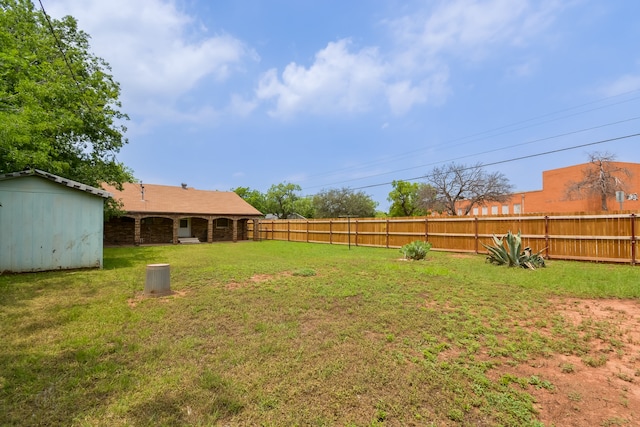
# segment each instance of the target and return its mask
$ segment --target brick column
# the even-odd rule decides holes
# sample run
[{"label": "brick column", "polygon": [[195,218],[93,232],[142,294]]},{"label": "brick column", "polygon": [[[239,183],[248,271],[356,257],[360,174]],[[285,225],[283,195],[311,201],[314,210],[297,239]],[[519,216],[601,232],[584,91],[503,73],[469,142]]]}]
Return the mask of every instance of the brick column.
[{"label": "brick column", "polygon": [[174,217],[173,220],[173,244],[178,244],[178,237],[179,223],[180,219],[176,217]]},{"label": "brick column", "polygon": [[237,231],[238,224],[237,219],[234,218],[233,221],[232,238],[233,242],[237,242],[238,230]]},{"label": "brick column", "polygon": [[207,241],[208,243],[212,243],[213,241],[213,232],[214,220],[211,218],[208,219],[207,234]]},{"label": "brick column", "polygon": [[136,246],[140,244],[141,228],[141,221],[140,216],[135,216],[134,219],[134,245],[137,245]]}]

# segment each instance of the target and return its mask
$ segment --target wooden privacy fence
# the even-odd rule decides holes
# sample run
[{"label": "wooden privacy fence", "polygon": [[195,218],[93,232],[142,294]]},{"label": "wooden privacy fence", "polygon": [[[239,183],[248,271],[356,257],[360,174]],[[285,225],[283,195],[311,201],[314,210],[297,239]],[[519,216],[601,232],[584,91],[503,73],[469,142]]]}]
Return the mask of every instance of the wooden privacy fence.
[{"label": "wooden privacy fence", "polygon": [[[261,220],[258,224],[259,239],[380,247],[397,248],[416,240],[430,241],[434,251],[488,253],[481,243],[492,245],[492,235],[504,235],[508,231],[521,232],[524,246],[529,246],[535,251],[544,250],[543,255],[548,259],[582,260],[636,264],[637,254],[636,249],[638,217],[633,214],[597,215],[538,216],[492,217],[448,217],[444,218],[422,217],[388,218],[351,218],[296,220]],[[249,236],[256,232],[249,223]]]}]

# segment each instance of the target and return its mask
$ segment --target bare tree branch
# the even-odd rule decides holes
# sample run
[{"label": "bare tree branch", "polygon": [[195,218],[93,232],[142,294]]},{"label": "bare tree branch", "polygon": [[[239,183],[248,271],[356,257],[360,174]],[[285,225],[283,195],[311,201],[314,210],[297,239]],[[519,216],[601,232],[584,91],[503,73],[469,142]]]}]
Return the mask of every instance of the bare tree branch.
[{"label": "bare tree branch", "polygon": [[583,171],[583,176],[581,180],[577,182],[571,181],[566,185],[566,197],[570,200],[583,199],[591,197],[599,197],[602,211],[608,211],[607,199],[615,196],[615,192],[621,190],[627,190],[626,180],[632,176],[631,172],[627,169],[613,164],[615,160],[615,155],[607,152],[594,152],[589,154],[589,164]]},{"label": "bare tree branch", "polygon": [[465,201],[463,214],[468,215],[473,207],[492,202],[503,202],[509,199],[513,187],[504,174],[498,172],[488,173],[483,170],[480,163],[470,166],[451,163],[452,164],[434,168],[428,176],[428,181],[436,191],[438,200],[450,215],[457,215],[458,202]]}]

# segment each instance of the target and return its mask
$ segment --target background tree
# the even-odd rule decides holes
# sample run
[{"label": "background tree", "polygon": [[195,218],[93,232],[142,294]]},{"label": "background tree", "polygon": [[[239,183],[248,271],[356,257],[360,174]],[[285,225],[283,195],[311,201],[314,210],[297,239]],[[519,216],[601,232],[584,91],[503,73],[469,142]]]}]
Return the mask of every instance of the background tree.
[{"label": "background tree", "polygon": [[417,196],[418,202],[418,207],[420,208],[428,214],[430,212],[441,212],[445,211],[445,206],[438,194],[437,190],[433,186],[429,184],[421,184],[418,190]]},{"label": "background tree", "polygon": [[323,190],[313,197],[313,205],[315,209],[315,216],[318,218],[336,218],[348,215],[355,217],[371,217],[375,216],[375,210],[377,203],[368,195],[360,191],[356,192],[347,188],[333,189]]},{"label": "background tree", "polygon": [[577,182],[568,182],[566,191],[568,199],[591,197],[599,197],[602,211],[608,211],[607,199],[615,196],[616,191],[622,190],[626,190],[626,180],[632,176],[631,172],[627,169],[613,164],[616,155],[606,152],[594,152],[588,154],[589,158],[589,165],[583,171],[583,176],[581,181]]},{"label": "background tree", "polygon": [[267,212],[275,215],[280,219],[285,219],[295,212],[295,203],[300,197],[297,192],[301,191],[301,187],[296,184],[288,183],[284,182],[270,187],[266,194],[266,208]]},{"label": "background tree", "polygon": [[393,180],[392,184],[393,188],[386,199],[392,203],[389,209],[389,216],[393,217],[412,216],[426,215],[426,210],[422,209],[419,204],[419,194],[420,188],[425,184],[413,183],[401,180],[397,181]]},{"label": "background tree", "polygon": [[313,200],[310,196],[308,197],[301,197],[295,201],[294,206],[294,212],[299,215],[305,218],[315,218],[315,209],[313,205]]},{"label": "background tree", "polygon": [[231,190],[239,195],[245,201],[264,214],[267,213],[266,204],[266,196],[258,190],[254,190],[248,187],[238,187]]},{"label": "background tree", "polygon": [[34,8],[32,0],[0,0],[0,173],[19,171],[28,168],[37,168],[96,187],[105,182],[120,188],[123,182],[133,181],[132,172],[116,159],[116,155],[127,141],[123,135],[126,130],[122,122],[129,118],[120,111],[120,88],[109,73],[111,68],[104,60],[91,54],[87,34],[78,29],[76,20],[69,16],[59,20],[48,20],[43,12]]},{"label": "background tree", "polygon": [[457,208],[461,208],[464,215],[468,215],[473,207],[493,202],[501,203],[508,200],[513,188],[506,176],[499,172],[489,173],[483,170],[480,163],[471,166],[452,163],[439,167],[435,167],[428,176],[428,181],[435,189],[437,193],[436,197],[442,204],[446,212],[452,215],[457,215]]}]

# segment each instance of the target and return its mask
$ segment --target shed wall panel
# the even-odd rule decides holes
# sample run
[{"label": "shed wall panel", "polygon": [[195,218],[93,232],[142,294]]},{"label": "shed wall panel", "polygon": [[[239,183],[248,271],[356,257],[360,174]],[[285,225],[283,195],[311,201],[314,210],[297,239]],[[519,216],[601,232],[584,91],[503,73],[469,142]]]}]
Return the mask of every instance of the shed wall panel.
[{"label": "shed wall panel", "polygon": [[103,251],[103,198],[63,186],[39,177],[31,176],[0,181],[0,271],[22,272],[93,267],[102,267]]}]

